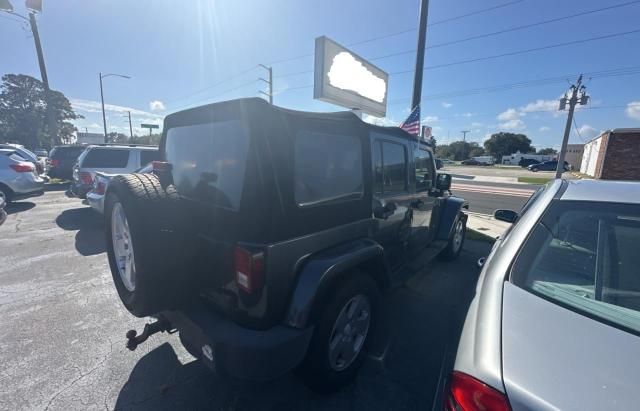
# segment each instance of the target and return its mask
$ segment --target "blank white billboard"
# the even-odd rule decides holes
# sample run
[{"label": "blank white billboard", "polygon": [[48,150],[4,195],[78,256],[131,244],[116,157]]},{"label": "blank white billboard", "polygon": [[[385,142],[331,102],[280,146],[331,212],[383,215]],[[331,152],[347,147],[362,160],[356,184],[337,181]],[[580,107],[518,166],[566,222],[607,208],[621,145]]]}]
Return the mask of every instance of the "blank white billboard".
[{"label": "blank white billboard", "polygon": [[314,98],[351,109],[358,109],[373,116],[384,117],[386,113],[388,82],[388,74],[351,51],[324,36],[316,38],[315,49],[314,92]]}]

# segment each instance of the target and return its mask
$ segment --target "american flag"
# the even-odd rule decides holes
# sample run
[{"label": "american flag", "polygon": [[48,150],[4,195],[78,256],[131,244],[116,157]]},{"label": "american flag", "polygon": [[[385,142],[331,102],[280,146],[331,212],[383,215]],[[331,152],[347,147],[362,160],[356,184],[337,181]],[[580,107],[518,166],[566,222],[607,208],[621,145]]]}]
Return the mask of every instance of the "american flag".
[{"label": "american flag", "polygon": [[415,136],[418,136],[420,131],[420,105],[418,104],[412,111],[408,118],[399,126],[404,130],[409,133]]}]

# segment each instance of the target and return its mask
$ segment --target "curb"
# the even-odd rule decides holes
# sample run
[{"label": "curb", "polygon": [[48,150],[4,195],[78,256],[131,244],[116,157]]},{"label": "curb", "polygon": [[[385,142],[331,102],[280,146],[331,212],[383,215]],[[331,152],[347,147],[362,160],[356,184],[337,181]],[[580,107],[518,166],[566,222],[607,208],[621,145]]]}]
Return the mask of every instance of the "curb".
[{"label": "curb", "polygon": [[[496,238],[490,236],[480,231],[472,229],[468,227],[467,228],[467,238],[473,240],[486,242],[493,243],[496,241]],[[469,234],[471,234],[471,237],[469,237]]]}]

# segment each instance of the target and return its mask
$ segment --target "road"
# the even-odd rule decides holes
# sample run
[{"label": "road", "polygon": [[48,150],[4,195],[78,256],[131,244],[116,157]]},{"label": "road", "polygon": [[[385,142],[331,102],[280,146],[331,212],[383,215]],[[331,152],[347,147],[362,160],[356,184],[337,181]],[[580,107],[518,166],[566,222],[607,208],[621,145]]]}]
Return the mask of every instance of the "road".
[{"label": "road", "polygon": [[125,348],[125,332],[133,327],[140,330],[146,321],[132,316],[123,308],[114,289],[106,258],[102,218],[75,199],[66,198],[62,191],[52,191],[39,198],[10,205],[7,221],[0,228],[0,400],[0,409],[12,410],[27,409],[81,410],[100,409],[144,409],[285,410],[296,409],[331,410],[399,410],[430,409],[442,370],[449,368],[462,322],[478,276],[475,261],[489,252],[490,243],[467,241],[459,260],[447,263],[439,262],[427,266],[406,285],[386,295],[383,300],[382,319],[374,340],[372,349],[355,383],[330,396],[320,396],[311,392],[290,373],[269,383],[244,383],[219,377],[211,373],[183,349],[177,335],[157,334],[132,353]]},{"label": "road", "polygon": [[475,182],[471,180],[464,180],[454,179],[452,185],[451,191],[455,194],[462,197],[469,202],[470,206],[469,211],[479,213],[492,215],[496,209],[505,209],[520,210],[526,201],[533,192],[541,186],[536,185],[518,184],[510,184],[483,182]]}]

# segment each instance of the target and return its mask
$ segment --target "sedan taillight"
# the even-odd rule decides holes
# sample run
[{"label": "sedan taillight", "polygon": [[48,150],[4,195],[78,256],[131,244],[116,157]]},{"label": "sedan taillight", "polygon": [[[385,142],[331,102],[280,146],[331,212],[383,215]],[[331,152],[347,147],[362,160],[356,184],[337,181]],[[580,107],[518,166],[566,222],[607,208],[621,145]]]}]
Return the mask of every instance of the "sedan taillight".
[{"label": "sedan taillight", "polygon": [[454,371],[451,376],[449,388],[449,394],[445,404],[445,410],[450,411],[481,411],[485,410],[500,411],[511,411],[506,395],[476,379],[466,374],[460,372]]},{"label": "sedan taillight", "polygon": [[15,171],[20,173],[23,172],[32,172],[35,170],[34,166],[30,163],[24,162],[20,162],[15,164],[11,164],[10,167]]},{"label": "sedan taillight", "polygon": [[103,181],[99,179],[96,179],[96,181],[94,185],[94,190],[93,190],[96,194],[103,195],[105,194],[106,188],[106,183]]},{"label": "sedan taillight", "polygon": [[239,288],[250,294],[258,291],[262,289],[264,282],[264,252],[253,252],[241,247],[237,246],[234,249],[233,261],[234,263],[234,268],[236,275],[236,282]]},{"label": "sedan taillight", "polygon": [[91,173],[87,172],[78,172],[78,180],[84,184],[89,185],[90,185],[93,183],[93,179]]},{"label": "sedan taillight", "polygon": [[49,162],[50,167],[58,167],[60,163],[60,160],[56,159],[50,159]]}]

